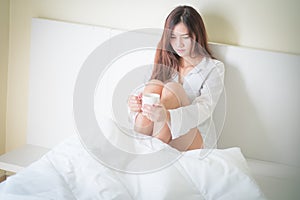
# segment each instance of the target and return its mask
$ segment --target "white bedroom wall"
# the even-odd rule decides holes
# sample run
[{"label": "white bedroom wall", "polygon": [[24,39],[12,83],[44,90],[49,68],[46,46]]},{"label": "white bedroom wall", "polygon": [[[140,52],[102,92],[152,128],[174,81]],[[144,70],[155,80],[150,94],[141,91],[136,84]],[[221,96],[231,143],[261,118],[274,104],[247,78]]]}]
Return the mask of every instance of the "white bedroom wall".
[{"label": "white bedroom wall", "polygon": [[[7,78],[8,60],[9,42],[8,44],[9,38],[9,0],[0,0],[0,54],[0,154],[1,154],[5,152],[5,146],[6,124],[6,109],[7,89]],[[0,174],[1,176],[1,171]]]},{"label": "white bedroom wall", "polygon": [[225,1],[219,0],[191,0],[187,1],[173,0],[167,0],[163,1],[157,0],[148,1],[142,0],[131,0],[127,1],[107,0],[10,0],[10,23],[9,32],[10,48],[8,73],[6,141],[6,151],[13,149],[24,144],[26,140],[28,95],[28,80],[30,60],[30,25],[32,17],[38,17],[73,22],[126,29],[147,28],[151,27],[156,28],[162,28],[166,16],[176,5],[183,4],[188,4],[193,6],[198,9],[203,16],[207,27],[210,41],[276,51],[300,54],[299,42],[300,26],[297,19],[299,4],[298,0],[278,0],[275,4],[273,0],[248,0],[241,2],[238,0],[229,0]]}]

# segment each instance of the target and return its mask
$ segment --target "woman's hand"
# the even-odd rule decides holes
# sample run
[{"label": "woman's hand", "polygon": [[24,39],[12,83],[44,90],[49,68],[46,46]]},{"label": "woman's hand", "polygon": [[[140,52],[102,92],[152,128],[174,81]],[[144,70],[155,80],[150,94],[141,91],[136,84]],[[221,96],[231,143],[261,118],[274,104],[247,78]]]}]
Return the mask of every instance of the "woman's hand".
[{"label": "woman's hand", "polygon": [[151,105],[147,105],[145,104],[142,108],[142,114],[148,118],[150,120],[154,122],[164,122],[169,121],[169,113],[164,106],[159,104]]},{"label": "woman's hand", "polygon": [[142,93],[140,93],[136,96],[137,95],[130,95],[129,99],[128,100],[128,106],[130,110],[130,111],[135,112],[142,112],[141,107],[142,109]]}]

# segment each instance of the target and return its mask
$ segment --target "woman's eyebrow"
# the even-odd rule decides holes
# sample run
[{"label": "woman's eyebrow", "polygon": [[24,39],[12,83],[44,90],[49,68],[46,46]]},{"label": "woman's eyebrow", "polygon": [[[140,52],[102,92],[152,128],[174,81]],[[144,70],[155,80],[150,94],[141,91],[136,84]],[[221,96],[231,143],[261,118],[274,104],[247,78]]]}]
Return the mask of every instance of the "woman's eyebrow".
[{"label": "woman's eyebrow", "polygon": [[[190,34],[187,33],[183,33],[185,34],[177,34],[180,36],[185,36]],[[170,35],[174,36],[177,35],[173,33]]]}]

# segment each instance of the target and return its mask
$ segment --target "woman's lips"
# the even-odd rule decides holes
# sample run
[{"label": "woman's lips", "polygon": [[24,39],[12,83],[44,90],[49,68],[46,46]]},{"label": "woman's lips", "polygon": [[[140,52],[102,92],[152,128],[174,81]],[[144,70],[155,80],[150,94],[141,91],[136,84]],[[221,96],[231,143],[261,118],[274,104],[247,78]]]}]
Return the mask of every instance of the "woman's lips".
[{"label": "woman's lips", "polygon": [[182,53],[186,50],[182,49],[177,49],[178,54],[179,53]]}]

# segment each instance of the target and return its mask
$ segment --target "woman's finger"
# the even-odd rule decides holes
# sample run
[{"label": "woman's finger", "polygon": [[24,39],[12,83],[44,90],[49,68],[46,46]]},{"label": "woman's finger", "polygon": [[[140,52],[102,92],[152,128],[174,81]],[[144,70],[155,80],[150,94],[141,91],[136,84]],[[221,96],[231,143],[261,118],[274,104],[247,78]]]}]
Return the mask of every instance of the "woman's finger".
[{"label": "woman's finger", "polygon": [[143,95],[141,91],[137,96],[137,97],[140,101],[142,99],[142,95]]},{"label": "woman's finger", "polygon": [[141,104],[131,103],[129,103],[129,107],[131,111],[136,112],[141,112],[141,106],[142,108]]},{"label": "woman's finger", "polygon": [[145,105],[142,106],[142,110],[146,112],[151,112],[152,108],[151,110],[152,106],[150,105],[145,104]]},{"label": "woman's finger", "polygon": [[137,97],[132,95],[129,100],[132,101],[138,100],[137,99]]},{"label": "woman's finger", "polygon": [[129,99],[128,104],[141,104],[141,100],[137,99],[139,98],[135,96],[131,96]]}]

